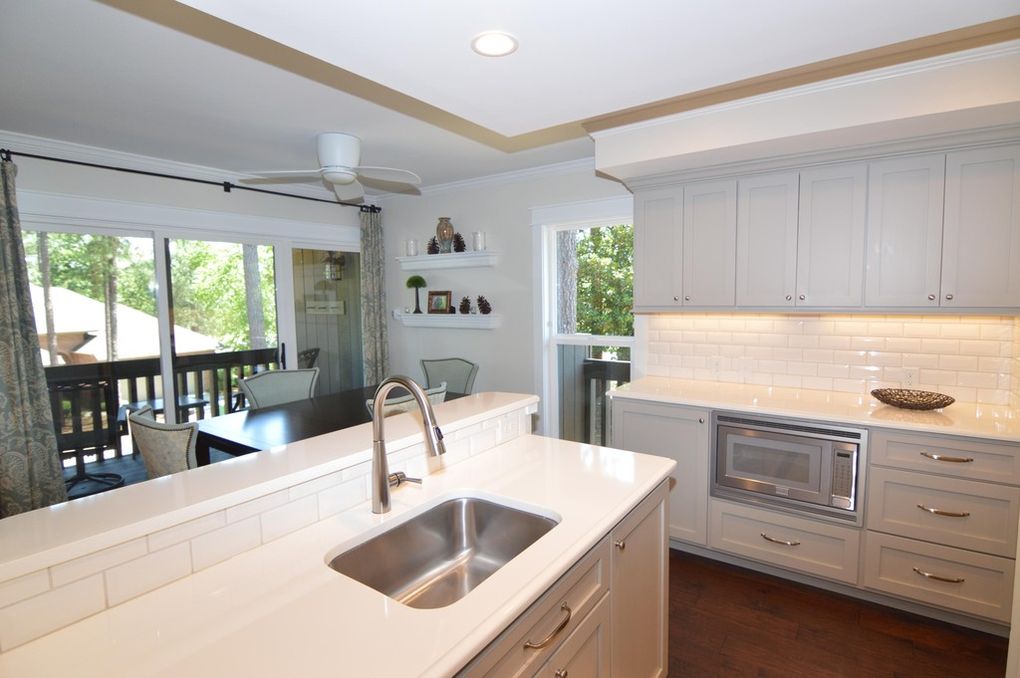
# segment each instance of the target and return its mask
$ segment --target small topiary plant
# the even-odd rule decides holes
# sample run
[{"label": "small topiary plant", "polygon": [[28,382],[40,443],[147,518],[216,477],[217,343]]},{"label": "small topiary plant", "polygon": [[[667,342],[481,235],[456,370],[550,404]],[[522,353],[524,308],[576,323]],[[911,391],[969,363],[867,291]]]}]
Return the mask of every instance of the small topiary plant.
[{"label": "small topiary plant", "polygon": [[415,302],[416,304],[414,312],[416,314],[421,314],[422,312],[420,306],[419,290],[427,285],[426,281],[421,275],[413,275],[408,278],[406,282],[406,287],[415,290]]}]

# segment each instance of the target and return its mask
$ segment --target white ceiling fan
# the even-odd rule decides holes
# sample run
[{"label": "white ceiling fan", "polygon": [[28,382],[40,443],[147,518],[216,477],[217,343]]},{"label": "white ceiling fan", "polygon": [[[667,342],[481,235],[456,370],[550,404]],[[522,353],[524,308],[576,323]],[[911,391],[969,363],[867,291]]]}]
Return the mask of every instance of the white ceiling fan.
[{"label": "white ceiling fan", "polygon": [[[358,179],[394,184],[419,185],[422,179],[415,173],[408,170],[386,167],[360,165],[361,140],[353,135],[331,132],[317,135],[317,150],[320,168],[316,169],[285,171],[269,171],[247,172],[271,181],[276,178],[280,181],[313,182],[324,181],[331,185],[340,200],[354,200],[364,196],[364,188]],[[248,181],[261,181],[257,179]]]}]

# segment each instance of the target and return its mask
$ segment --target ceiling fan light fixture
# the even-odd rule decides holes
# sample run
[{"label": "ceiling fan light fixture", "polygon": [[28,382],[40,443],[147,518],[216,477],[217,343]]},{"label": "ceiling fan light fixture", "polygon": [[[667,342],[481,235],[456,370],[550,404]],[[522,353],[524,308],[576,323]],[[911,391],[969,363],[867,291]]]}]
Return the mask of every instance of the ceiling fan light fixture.
[{"label": "ceiling fan light fixture", "polygon": [[323,168],[322,173],[322,177],[327,181],[333,184],[345,185],[352,184],[357,178],[357,174],[349,169],[335,168]]},{"label": "ceiling fan light fixture", "polygon": [[472,39],[471,44],[472,49],[480,55],[490,57],[499,57],[508,55],[517,50],[519,44],[515,36],[503,31],[494,30],[483,32],[477,35]]}]

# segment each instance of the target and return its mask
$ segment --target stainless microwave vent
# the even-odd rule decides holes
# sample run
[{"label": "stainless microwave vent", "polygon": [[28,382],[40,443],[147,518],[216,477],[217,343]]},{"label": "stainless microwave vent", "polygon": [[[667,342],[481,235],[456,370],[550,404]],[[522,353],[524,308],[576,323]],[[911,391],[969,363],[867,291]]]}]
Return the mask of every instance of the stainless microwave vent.
[{"label": "stainless microwave vent", "polygon": [[754,426],[766,426],[772,429],[778,429],[829,436],[833,436],[856,440],[861,440],[861,433],[858,431],[846,431],[837,429],[821,428],[775,421],[762,421],[729,416],[725,415],[717,415],[717,421],[721,422]]}]

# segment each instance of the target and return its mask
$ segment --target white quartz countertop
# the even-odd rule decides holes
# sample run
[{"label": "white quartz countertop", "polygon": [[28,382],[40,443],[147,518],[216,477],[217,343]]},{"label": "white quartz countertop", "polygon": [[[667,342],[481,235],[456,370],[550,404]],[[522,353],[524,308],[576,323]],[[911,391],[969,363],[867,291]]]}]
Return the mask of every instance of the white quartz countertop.
[{"label": "white quartz countertop", "polygon": [[[383,516],[373,516],[368,502],[0,655],[0,676],[225,676],[343,675],[348,676],[446,676],[462,667],[546,590],[670,472],[676,463],[663,458],[526,435],[425,478],[422,487],[404,486],[393,491],[393,511]],[[558,525],[460,601],[433,611],[408,608],[326,567],[326,555],[340,546],[355,544],[449,497],[479,496],[561,519]]]},{"label": "white quartz countertop", "polygon": [[613,397],[724,410],[834,422],[873,427],[881,427],[1020,442],[1020,410],[1002,405],[957,402],[941,410],[918,411],[896,408],[881,403],[868,394],[857,394],[790,388],[675,379],[663,377],[644,377],[609,391]]}]

